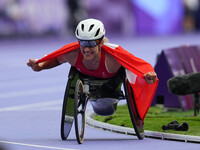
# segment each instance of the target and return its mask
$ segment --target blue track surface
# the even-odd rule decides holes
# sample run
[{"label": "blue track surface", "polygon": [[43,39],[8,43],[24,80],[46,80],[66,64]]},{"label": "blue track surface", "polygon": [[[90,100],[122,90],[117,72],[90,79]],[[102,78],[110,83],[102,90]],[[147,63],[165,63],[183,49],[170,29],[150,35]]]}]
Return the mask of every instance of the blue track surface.
[{"label": "blue track surface", "polygon": [[[29,58],[39,58],[57,49],[66,44],[64,39],[48,39],[26,40],[6,40],[0,41],[0,62],[1,66],[0,81],[0,146],[3,146],[7,150],[23,150],[64,149],[69,150],[73,149],[90,150],[98,150],[106,149],[110,150],[133,149],[138,149],[143,150],[150,149],[157,150],[164,149],[175,150],[179,149],[186,150],[191,149],[195,150],[199,149],[199,144],[170,141],[152,139],[146,138],[143,140],[138,140],[136,136],[123,135],[94,129],[90,127],[86,127],[85,136],[85,140],[82,145],[78,145],[75,138],[74,128],[71,133],[68,141],[62,141],[60,137],[60,125],[62,101],[67,80],[69,65],[65,64],[56,68],[37,73],[28,68],[26,64]],[[178,46],[184,44],[200,44],[200,35],[186,35],[188,36],[162,37],[160,38],[156,37],[152,38],[148,37],[135,39],[131,38],[124,38],[123,40],[114,38],[110,40],[113,43],[117,43],[137,56],[146,60],[155,66],[156,55],[160,53],[161,49]]]}]

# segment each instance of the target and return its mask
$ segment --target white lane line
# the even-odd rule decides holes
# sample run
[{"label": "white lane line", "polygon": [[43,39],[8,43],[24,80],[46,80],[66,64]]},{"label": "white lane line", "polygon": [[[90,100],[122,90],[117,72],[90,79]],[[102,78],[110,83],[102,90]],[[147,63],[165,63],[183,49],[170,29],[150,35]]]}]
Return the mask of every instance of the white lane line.
[{"label": "white lane line", "polygon": [[63,84],[64,82],[64,85],[66,81],[64,81],[62,80],[61,82],[62,77],[58,77],[56,79],[54,75],[54,77],[36,78],[31,78],[31,79],[29,78],[12,80],[0,81],[1,82],[0,87],[0,89],[20,87],[28,87],[38,85],[38,83],[41,84],[50,84],[48,83],[52,84],[57,83],[57,85],[62,83]]},{"label": "white lane line", "polygon": [[34,108],[38,110],[42,108],[46,108],[51,106],[60,105],[62,102],[62,100],[53,100],[46,102],[42,102],[30,104],[19,105],[15,106],[6,107],[0,108],[0,112],[11,111],[27,110],[34,109]]},{"label": "white lane line", "polygon": [[55,92],[53,93],[58,92],[65,90],[63,88],[63,86],[54,86],[52,87],[40,88],[27,90],[17,91],[2,93],[0,93],[0,100],[3,99],[17,97],[25,96],[29,96],[39,94],[45,94]]},{"label": "white lane line", "polygon": [[61,111],[62,109],[61,103],[60,105],[52,106],[44,107],[34,108],[30,109],[26,110],[28,109],[24,110],[19,110],[22,111],[38,111],[36,112],[41,111]]},{"label": "white lane line", "polygon": [[0,143],[4,143],[9,144],[18,145],[32,147],[44,148],[48,149],[61,150],[75,150],[77,149],[63,148],[56,147],[46,146],[39,145],[29,144],[14,142],[4,141],[0,141]]}]

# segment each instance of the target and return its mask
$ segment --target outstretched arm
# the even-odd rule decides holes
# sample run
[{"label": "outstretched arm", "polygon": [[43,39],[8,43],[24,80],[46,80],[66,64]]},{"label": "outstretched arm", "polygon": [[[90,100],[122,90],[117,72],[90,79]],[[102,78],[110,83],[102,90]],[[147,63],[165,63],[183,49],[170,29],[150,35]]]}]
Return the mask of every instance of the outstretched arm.
[{"label": "outstretched arm", "polygon": [[55,58],[41,63],[39,63],[37,65],[37,59],[29,59],[29,61],[27,63],[28,66],[32,68],[32,70],[37,71],[37,72],[45,69],[49,69],[57,66],[60,65],[59,61]]},{"label": "outstretched arm", "polygon": [[37,59],[29,59],[29,61],[27,63],[28,66],[32,68],[32,70],[36,71],[40,71],[44,69],[49,69],[57,66],[63,63],[66,63],[67,62],[73,66],[74,66],[78,55],[79,49],[75,50],[74,51],[63,54],[55,58],[53,58],[49,60],[39,63],[37,63]]}]

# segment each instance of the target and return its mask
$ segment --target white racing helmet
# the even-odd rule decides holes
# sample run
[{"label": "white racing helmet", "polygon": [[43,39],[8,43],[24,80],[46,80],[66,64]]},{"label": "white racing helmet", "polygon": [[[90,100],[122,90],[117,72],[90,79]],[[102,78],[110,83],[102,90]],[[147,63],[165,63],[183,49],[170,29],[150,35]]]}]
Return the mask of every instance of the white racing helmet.
[{"label": "white racing helmet", "polygon": [[105,33],[105,29],[103,23],[101,21],[94,19],[88,19],[81,21],[78,25],[75,31],[76,37],[79,40],[95,40],[102,39],[104,37]]}]

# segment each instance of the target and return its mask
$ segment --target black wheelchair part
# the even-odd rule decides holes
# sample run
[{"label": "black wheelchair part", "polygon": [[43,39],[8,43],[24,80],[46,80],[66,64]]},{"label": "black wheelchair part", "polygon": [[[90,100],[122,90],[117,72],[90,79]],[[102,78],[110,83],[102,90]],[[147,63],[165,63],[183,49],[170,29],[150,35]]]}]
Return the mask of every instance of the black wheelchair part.
[{"label": "black wheelchair part", "polygon": [[75,89],[74,102],[74,112],[75,128],[76,138],[78,143],[80,144],[82,143],[84,139],[85,125],[85,117],[86,101],[87,93],[88,91],[85,92],[84,90],[84,86],[81,80],[77,80]]},{"label": "black wheelchair part", "polygon": [[[75,124],[76,139],[79,144],[83,143],[84,138],[85,126],[85,113],[86,107],[88,100],[91,102],[94,112],[99,115],[108,116],[113,114],[116,110],[118,101],[122,99],[126,99],[129,111],[133,126],[135,130],[136,134],[139,139],[144,139],[144,131],[143,122],[140,117],[137,110],[134,97],[133,92],[128,81],[125,76],[125,69],[121,67],[117,74],[113,77],[109,79],[103,79],[87,76],[81,73],[75,68],[71,67],[68,77],[68,80],[65,92],[63,103],[61,122],[61,139],[66,140],[71,130],[72,125],[74,120]],[[122,82],[124,86],[125,96],[121,90],[121,89]]]},{"label": "black wheelchair part", "polygon": [[66,140],[71,130],[72,125],[74,120],[74,96],[75,90],[76,80],[79,80],[78,79],[75,68],[71,68],[70,71],[69,76],[68,74],[68,79],[66,87],[65,92],[63,103],[62,111],[61,122],[61,138],[62,140]]},{"label": "black wheelchair part", "polygon": [[130,116],[131,118],[132,124],[135,130],[136,136],[137,134],[138,139],[142,140],[144,137],[145,136],[144,131],[144,124],[138,112],[136,104],[134,97],[133,91],[128,80],[129,79],[125,79],[124,81],[124,85],[126,97],[128,107]]}]

